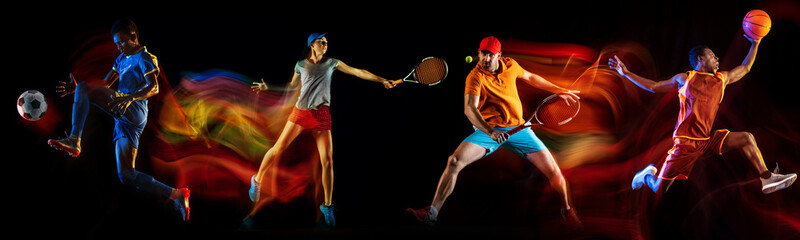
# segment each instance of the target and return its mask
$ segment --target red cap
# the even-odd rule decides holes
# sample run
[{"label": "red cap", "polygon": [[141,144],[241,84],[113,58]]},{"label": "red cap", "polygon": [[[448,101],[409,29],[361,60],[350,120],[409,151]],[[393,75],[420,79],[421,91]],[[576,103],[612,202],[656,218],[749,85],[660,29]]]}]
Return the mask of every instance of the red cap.
[{"label": "red cap", "polygon": [[482,40],[478,51],[482,51],[485,50],[489,51],[494,54],[497,54],[501,49],[501,45],[498,39],[493,36],[490,36],[483,39]]}]

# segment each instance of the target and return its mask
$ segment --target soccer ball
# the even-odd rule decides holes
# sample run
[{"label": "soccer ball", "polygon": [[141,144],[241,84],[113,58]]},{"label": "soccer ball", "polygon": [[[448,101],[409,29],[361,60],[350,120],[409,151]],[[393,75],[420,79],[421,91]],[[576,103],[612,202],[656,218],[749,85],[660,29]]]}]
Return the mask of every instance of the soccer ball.
[{"label": "soccer ball", "polygon": [[20,115],[25,119],[31,121],[35,121],[41,119],[44,115],[46,111],[47,107],[47,103],[44,96],[41,92],[34,90],[27,90],[20,95],[17,102],[17,108]]}]

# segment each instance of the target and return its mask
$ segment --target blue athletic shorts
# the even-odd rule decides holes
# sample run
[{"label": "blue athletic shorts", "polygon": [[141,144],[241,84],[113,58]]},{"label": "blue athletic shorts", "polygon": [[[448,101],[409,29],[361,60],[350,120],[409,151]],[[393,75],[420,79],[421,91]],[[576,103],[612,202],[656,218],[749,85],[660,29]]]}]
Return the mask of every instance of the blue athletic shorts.
[{"label": "blue athletic shorts", "polygon": [[[547,149],[540,139],[538,138],[530,128],[526,128],[509,137],[504,143],[498,143],[491,139],[492,138],[481,130],[477,130],[461,142],[468,142],[476,144],[484,148],[489,150],[485,156],[490,154],[500,147],[505,147],[522,156],[527,153],[532,153]],[[514,128],[513,126],[511,127],[496,127],[492,129],[503,131],[508,131]]]},{"label": "blue athletic shorts", "polygon": [[[144,131],[148,116],[148,102],[146,98],[142,100],[138,100],[131,103],[122,116],[114,116],[115,121],[114,136],[113,140],[115,141],[121,138],[127,138],[133,146],[133,147],[138,148],[140,136]],[[124,94],[117,93],[117,96],[121,96]]]}]

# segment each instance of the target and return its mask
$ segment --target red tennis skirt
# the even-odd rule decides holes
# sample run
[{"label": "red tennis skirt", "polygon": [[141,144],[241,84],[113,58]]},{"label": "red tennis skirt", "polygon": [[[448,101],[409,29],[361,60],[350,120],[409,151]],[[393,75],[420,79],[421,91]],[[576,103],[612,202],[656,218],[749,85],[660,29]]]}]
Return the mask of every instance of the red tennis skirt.
[{"label": "red tennis skirt", "polygon": [[295,107],[291,113],[288,120],[294,123],[299,125],[305,129],[324,130],[331,130],[331,117],[330,112],[328,106],[322,106],[315,110],[313,109],[303,110]]}]

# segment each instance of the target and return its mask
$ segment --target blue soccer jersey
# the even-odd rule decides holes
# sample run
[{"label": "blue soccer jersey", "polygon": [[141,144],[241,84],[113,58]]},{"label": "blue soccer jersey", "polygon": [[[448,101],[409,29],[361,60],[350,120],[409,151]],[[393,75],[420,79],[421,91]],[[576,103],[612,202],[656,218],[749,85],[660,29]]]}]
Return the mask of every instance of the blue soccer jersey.
[{"label": "blue soccer jersey", "polygon": [[[145,47],[142,47],[133,54],[129,55],[121,54],[116,60],[112,70],[117,72],[119,76],[117,97],[126,95],[138,92],[151,84],[147,79],[148,75],[159,73],[157,59],[153,54],[149,53]],[[125,137],[130,140],[133,145],[138,148],[139,138],[146,124],[148,114],[147,99],[133,101],[122,116],[115,116],[115,123],[114,140]]]}]

